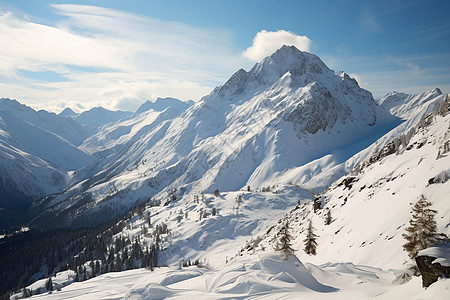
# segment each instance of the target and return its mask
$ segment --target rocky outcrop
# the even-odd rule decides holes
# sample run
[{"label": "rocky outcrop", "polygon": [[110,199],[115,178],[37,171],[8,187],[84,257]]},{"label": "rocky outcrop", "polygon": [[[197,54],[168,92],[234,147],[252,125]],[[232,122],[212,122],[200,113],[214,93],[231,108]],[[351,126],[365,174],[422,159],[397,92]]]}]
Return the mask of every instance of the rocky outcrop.
[{"label": "rocky outcrop", "polygon": [[439,277],[450,278],[450,266],[445,266],[438,263],[432,263],[438,258],[422,255],[415,258],[415,259],[421,275],[422,277],[422,284],[424,288],[429,287],[433,283],[437,281]]}]

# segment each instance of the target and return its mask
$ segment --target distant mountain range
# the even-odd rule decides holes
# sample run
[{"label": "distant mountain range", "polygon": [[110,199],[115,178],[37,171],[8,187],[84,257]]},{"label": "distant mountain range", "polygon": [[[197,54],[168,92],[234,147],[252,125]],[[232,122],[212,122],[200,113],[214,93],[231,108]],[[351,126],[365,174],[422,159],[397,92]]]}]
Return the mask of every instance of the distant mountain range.
[{"label": "distant mountain range", "polygon": [[[182,298],[187,294],[207,298],[237,297],[298,298],[312,295],[365,298],[379,296],[395,300],[406,295],[434,297],[449,285],[443,279],[424,292],[418,279],[412,277],[415,265],[402,248],[405,230],[409,226],[411,204],[424,196],[436,212],[437,239],[442,245],[425,253],[437,253],[435,262],[448,263],[450,142],[450,97],[437,89],[414,95],[392,92],[376,102],[371,94],[345,73],[332,71],[316,56],[289,46],[284,46],[249,70],[238,70],[230,79],[197,102],[163,98],[143,103],[136,112],[113,112],[100,107],[78,114],[68,108],[58,114],[36,111],[11,99],[0,99],[0,221],[2,228],[25,224],[31,228],[30,235],[14,235],[17,240],[0,236],[2,266],[3,292],[34,282],[15,296],[48,292],[49,285],[63,290],[49,293],[48,297],[146,298],[153,296]],[[291,257],[286,263],[273,250],[280,251],[281,237],[290,232]],[[314,231],[318,246],[316,256],[303,250],[308,233]],[[30,248],[29,236],[40,247]],[[155,265],[170,265],[151,273]],[[142,270],[103,275],[138,268]]]},{"label": "distant mountain range", "polygon": [[[0,168],[4,169],[1,187],[11,195],[20,195],[22,206],[39,199],[28,212],[36,226],[54,227],[94,225],[119,216],[123,210],[152,199],[165,202],[169,190],[176,190],[178,197],[189,194],[219,190],[236,190],[246,186],[258,187],[288,182],[298,184],[314,192],[318,192],[351,169],[352,165],[347,160],[370,145],[401,122],[426,106],[431,109],[443,96],[439,89],[417,95],[393,93],[387,95],[377,105],[370,92],[359,87],[357,82],[344,73],[332,71],[315,55],[300,51],[292,46],[284,46],[273,54],[254,66],[250,71],[238,70],[229,80],[196,103],[161,97],[154,102],[146,101],[135,113],[109,111],[100,107],[78,114],[67,108],[57,115],[43,111],[37,112],[13,100],[5,99],[0,100],[2,157]],[[8,207],[11,202],[7,196],[2,201],[4,207]]]}]

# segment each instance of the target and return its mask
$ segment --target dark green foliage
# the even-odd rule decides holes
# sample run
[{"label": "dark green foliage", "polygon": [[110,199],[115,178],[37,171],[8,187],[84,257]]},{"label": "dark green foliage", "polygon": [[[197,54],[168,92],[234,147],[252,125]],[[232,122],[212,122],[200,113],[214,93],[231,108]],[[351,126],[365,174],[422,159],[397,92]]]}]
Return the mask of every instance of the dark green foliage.
[{"label": "dark green foliage", "polygon": [[27,288],[24,288],[22,292],[22,298],[27,298],[32,296],[32,290]]},{"label": "dark green foliage", "polygon": [[45,285],[45,289],[48,291],[53,291],[53,285],[51,277],[49,277],[46,282]]},{"label": "dark green foliage", "polygon": [[331,224],[332,220],[331,213],[331,211],[328,207],[326,213],[325,225],[327,225]]},{"label": "dark green foliage", "polygon": [[290,231],[289,223],[287,220],[280,230],[278,234],[279,237],[275,250],[281,252],[282,261],[283,260],[288,260],[291,256],[295,256],[295,252],[293,248],[292,247],[292,242],[291,244],[292,237],[289,231]]},{"label": "dark green foliage", "polygon": [[316,238],[318,237],[314,232],[314,228],[312,225],[312,220],[310,220],[309,223],[307,230],[307,235],[305,239],[304,238],[305,245],[304,252],[310,255],[316,255],[316,251],[317,245]]},{"label": "dark green foliage", "polygon": [[421,195],[420,199],[415,203],[412,209],[412,215],[409,221],[410,226],[405,229],[406,233],[402,235],[407,241],[403,246],[404,250],[407,251],[410,258],[415,258],[420,250],[425,249],[434,244],[437,231],[437,226],[435,218],[437,211],[429,208],[432,204],[431,202],[427,201],[425,196]]},{"label": "dark green foliage", "polygon": [[[120,220],[94,228],[88,229],[45,231],[41,232],[33,230],[1,239],[0,244],[0,299],[9,299],[9,294],[14,291],[23,292],[22,288],[30,283],[29,278],[35,273],[39,272],[43,264],[47,265],[49,272],[46,276],[64,270],[70,269],[75,271],[74,281],[83,281],[106,272],[120,271],[133,268],[146,267],[154,268],[157,264],[159,247],[153,244],[144,254],[139,239],[132,244],[130,240],[122,236],[114,238],[117,233],[121,232],[127,224],[127,218],[144,212],[143,207],[137,207]],[[166,223],[161,223],[155,230],[157,235],[170,233]],[[87,271],[85,265],[91,266]]]}]

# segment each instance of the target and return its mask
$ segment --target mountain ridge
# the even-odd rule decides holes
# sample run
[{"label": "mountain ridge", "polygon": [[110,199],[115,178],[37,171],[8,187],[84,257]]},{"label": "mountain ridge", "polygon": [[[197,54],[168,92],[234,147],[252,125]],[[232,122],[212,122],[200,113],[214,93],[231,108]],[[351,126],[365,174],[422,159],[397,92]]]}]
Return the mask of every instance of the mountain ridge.
[{"label": "mountain ridge", "polygon": [[[350,156],[352,152],[344,153],[346,147],[371,132],[384,131],[395,126],[398,121],[374,102],[371,93],[360,88],[356,82],[343,72],[333,72],[315,55],[303,52],[293,47],[285,46],[253,67],[249,72],[239,70],[227,81],[192,106],[172,118],[158,118],[162,112],[139,114],[134,118],[150,118],[144,130],[134,130],[130,120],[99,133],[99,139],[110,135],[115,146],[106,151],[85,144],[84,149],[93,155],[101,155],[103,162],[90,172],[101,174],[92,178],[105,178],[109,180],[89,180],[81,186],[76,185],[51,201],[48,205],[59,211],[64,211],[67,203],[73,203],[78,195],[93,197],[89,205],[100,206],[104,209],[137,203],[153,197],[164,203],[168,190],[176,188],[180,196],[201,191],[210,192],[216,189],[223,190],[235,190],[247,185],[258,186],[266,184],[294,181],[303,184],[310,183],[317,189],[312,180],[314,176],[342,162],[342,158]],[[119,193],[107,197],[108,201],[102,201],[112,188]],[[306,168],[301,167],[314,160],[318,161]],[[96,220],[86,210],[86,218]],[[123,143],[115,144],[115,140],[123,139]]]}]

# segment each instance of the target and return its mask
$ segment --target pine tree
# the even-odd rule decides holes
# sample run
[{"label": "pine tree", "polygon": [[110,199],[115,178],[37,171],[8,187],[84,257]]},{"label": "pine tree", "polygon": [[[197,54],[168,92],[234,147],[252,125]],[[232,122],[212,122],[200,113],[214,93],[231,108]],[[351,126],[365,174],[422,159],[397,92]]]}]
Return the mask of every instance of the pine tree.
[{"label": "pine tree", "polygon": [[22,298],[27,298],[32,296],[32,290],[30,289],[24,288],[22,294]]},{"label": "pine tree", "polygon": [[46,290],[49,291],[53,291],[53,285],[51,277],[49,277],[46,282],[45,285]]},{"label": "pine tree", "polygon": [[412,209],[412,218],[409,220],[410,226],[406,228],[406,232],[402,236],[408,241],[403,246],[404,250],[408,252],[409,257],[412,259],[416,257],[419,251],[431,246],[434,242],[437,231],[437,226],[435,218],[437,211],[429,208],[432,204],[431,202],[427,201],[426,197],[422,194],[419,200],[414,205]]},{"label": "pine tree", "polygon": [[314,232],[314,228],[312,225],[312,220],[310,220],[309,223],[307,231],[307,235],[305,239],[304,238],[305,245],[304,252],[308,254],[316,255],[316,251],[317,245],[316,238],[318,237]]},{"label": "pine tree", "polygon": [[275,249],[276,251],[280,251],[281,253],[282,260],[288,260],[290,256],[295,256],[294,249],[292,249],[292,245],[291,241],[292,237],[289,231],[290,230],[289,223],[287,220],[286,222],[281,228],[279,233],[280,237],[278,241],[277,245]]},{"label": "pine tree", "polygon": [[101,268],[99,260],[97,260],[95,264],[94,274],[101,274]]},{"label": "pine tree", "polygon": [[327,225],[331,224],[332,220],[331,213],[331,211],[328,207],[327,209],[325,223],[325,225]]}]

